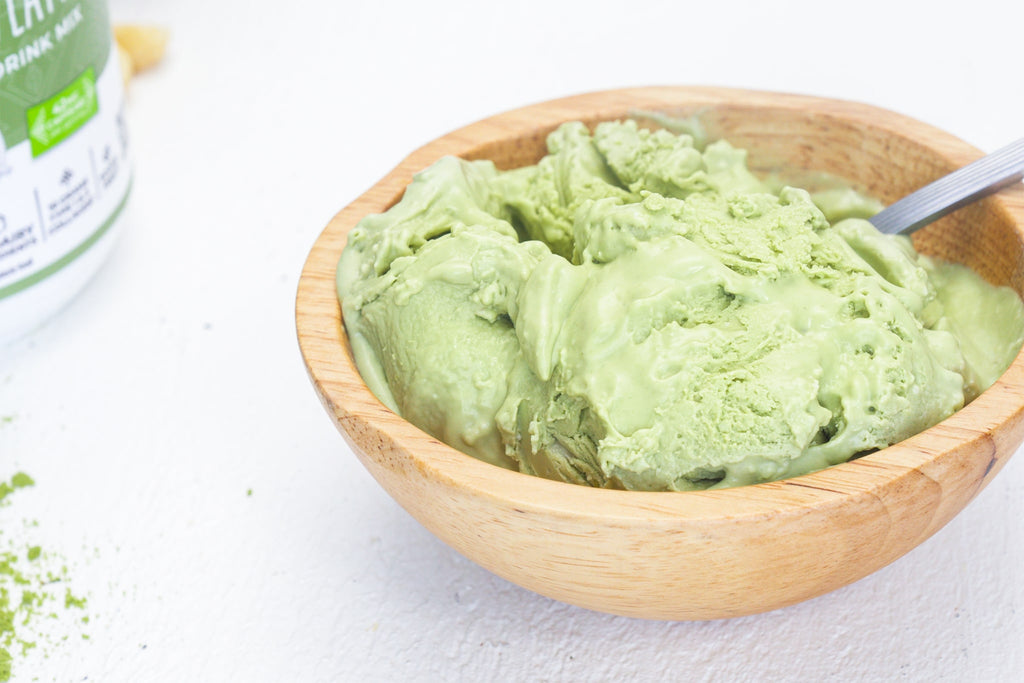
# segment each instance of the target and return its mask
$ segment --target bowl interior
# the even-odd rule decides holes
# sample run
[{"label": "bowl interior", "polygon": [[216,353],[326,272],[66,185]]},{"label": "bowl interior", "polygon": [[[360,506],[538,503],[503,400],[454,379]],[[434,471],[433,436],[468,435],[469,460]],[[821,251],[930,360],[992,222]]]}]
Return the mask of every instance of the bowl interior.
[{"label": "bowl interior", "polygon": [[[311,251],[300,281],[296,310],[300,346],[315,387],[331,417],[364,465],[398,502],[439,537],[486,568],[537,592],[590,608],[642,617],[702,619],[753,613],[809,598],[850,582],[894,560],[943,526],[992,478],[1024,437],[1021,402],[1024,386],[1020,357],[996,385],[950,419],[904,442],[852,462],[791,480],[725,490],[673,494],[597,490],[523,475],[480,462],[433,439],[382,406],[364,385],[353,363],[334,290],[334,271],[348,232],[365,215],[382,211],[398,200],[413,174],[445,154],[492,160],[502,169],[534,163],[545,153],[545,137],[562,122],[579,119],[590,125],[648,110],[679,119],[696,116],[712,138],[722,137],[747,150],[754,172],[779,172],[798,181],[824,171],[888,203],[977,158],[981,152],[948,134],[908,118],[865,105],[798,96],[704,88],[645,88],[594,93],[535,105],[489,118],[440,138],[418,150],[332,220]],[[1022,291],[1024,188],[1018,186],[961,210],[914,234],[915,245],[926,253],[972,267],[990,281]]]}]

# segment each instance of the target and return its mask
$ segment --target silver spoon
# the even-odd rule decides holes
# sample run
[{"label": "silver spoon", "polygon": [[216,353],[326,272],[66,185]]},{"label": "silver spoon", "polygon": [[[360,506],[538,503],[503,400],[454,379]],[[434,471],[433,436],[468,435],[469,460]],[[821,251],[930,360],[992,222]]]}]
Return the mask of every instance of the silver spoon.
[{"label": "silver spoon", "polygon": [[1024,138],[1009,145],[927,185],[894,203],[868,220],[884,234],[908,234],[968,204],[1024,179]]}]

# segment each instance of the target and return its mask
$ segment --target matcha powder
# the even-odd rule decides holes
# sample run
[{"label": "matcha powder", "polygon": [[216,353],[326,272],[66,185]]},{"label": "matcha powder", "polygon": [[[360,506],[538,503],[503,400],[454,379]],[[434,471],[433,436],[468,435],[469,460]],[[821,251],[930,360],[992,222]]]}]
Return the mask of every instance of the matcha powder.
[{"label": "matcha powder", "polygon": [[[67,585],[67,569],[65,565],[54,571],[54,560],[40,546],[26,544],[4,532],[5,524],[0,526],[0,682],[10,681],[17,660],[40,645],[37,634],[41,620],[59,620],[62,614],[72,610],[84,611],[87,599],[74,595]],[[8,481],[0,481],[0,508],[8,508],[19,490],[33,486],[35,482],[26,474],[18,472]],[[75,614],[75,618],[83,624],[88,623],[88,616]],[[51,643],[48,639],[43,639],[43,647]],[[34,523],[24,522],[29,528]]]}]

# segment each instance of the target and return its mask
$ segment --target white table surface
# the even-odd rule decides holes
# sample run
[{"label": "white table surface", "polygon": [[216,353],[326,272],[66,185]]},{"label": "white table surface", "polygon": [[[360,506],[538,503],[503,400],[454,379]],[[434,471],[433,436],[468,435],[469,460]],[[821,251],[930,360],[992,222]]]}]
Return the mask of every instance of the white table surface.
[{"label": "white table surface", "polygon": [[0,450],[0,479],[22,469],[37,480],[0,513],[5,526],[34,520],[31,537],[66,561],[69,586],[88,598],[87,641],[65,616],[40,624],[56,643],[15,660],[15,681],[668,680],[1019,680],[1024,671],[1024,458],[1020,454],[967,509],[934,537],[884,570],[824,597],[761,616],[706,623],[661,623],[609,616],[550,601],[487,573],[434,538],[387,496],[351,454],[312,392],[295,341],[292,302],[306,252],[329,218],[415,148],[452,129],[509,108],[582,91],[646,84],[712,84],[842,97],[886,107],[940,126],[988,152],[1024,134],[1024,75],[1019,47],[1024,5],[1014,2],[933,3],[861,2],[848,7],[813,1],[685,3],[427,2],[422,3],[111,0],[114,20],[164,24],[173,32],[165,63],[132,83],[128,102],[136,180],[123,233],[106,266],[73,304],[39,330],[0,351]]}]

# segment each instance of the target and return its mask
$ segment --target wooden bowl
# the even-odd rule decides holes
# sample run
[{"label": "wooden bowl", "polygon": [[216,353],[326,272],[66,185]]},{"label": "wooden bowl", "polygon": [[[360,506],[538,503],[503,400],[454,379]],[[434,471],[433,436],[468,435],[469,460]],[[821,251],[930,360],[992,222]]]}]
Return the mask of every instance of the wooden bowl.
[{"label": "wooden bowl", "polygon": [[[502,169],[534,163],[543,155],[545,136],[562,122],[576,119],[592,124],[646,110],[677,116],[698,115],[710,133],[749,150],[754,170],[823,171],[839,175],[887,203],[982,155],[979,151],[953,136],[910,118],[863,104],[790,95],[709,88],[655,87],[598,92],[546,102],[501,114],[457,130],[415,151],[384,178],[334,217],[311,249],[298,286],[296,313],[299,343],[314,385],[332,419],[366,468],[410,514],[452,547],[494,573],[545,596],[595,610],[657,619],[707,619],[749,615],[815,597],[857,580],[899,558],[941,528],[989,482],[1018,447],[1024,435],[1024,361],[1020,355],[996,385],[947,420],[903,442],[854,461],[794,479],[732,489],[682,493],[603,490],[546,480],[488,465],[437,441],[383,406],[365,386],[353,362],[335,293],[335,267],[349,231],[364,215],[383,211],[397,201],[413,175],[443,155],[493,159]],[[968,265],[994,283],[1024,288],[1024,187],[1019,185],[968,207],[917,233],[915,241],[921,251]]]}]

